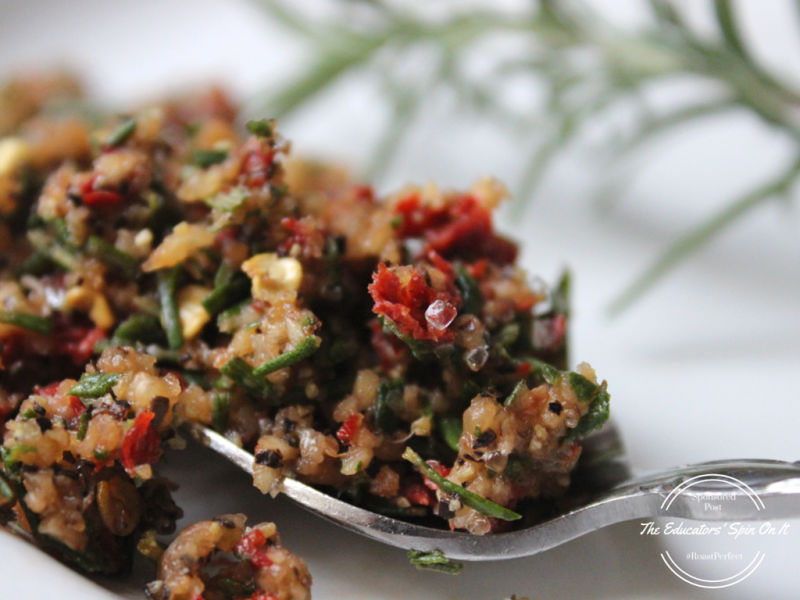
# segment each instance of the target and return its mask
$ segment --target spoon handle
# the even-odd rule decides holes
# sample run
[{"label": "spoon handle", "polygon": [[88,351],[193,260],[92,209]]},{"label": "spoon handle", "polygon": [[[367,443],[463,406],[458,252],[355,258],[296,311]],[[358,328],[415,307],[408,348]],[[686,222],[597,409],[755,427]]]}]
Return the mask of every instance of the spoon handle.
[{"label": "spoon handle", "polygon": [[610,492],[607,499],[626,498],[640,505],[646,504],[651,516],[668,516],[707,521],[736,521],[740,520],[759,521],[778,518],[800,518],[800,464],[773,460],[745,459],[733,459],[706,462],[678,467],[626,482]]}]

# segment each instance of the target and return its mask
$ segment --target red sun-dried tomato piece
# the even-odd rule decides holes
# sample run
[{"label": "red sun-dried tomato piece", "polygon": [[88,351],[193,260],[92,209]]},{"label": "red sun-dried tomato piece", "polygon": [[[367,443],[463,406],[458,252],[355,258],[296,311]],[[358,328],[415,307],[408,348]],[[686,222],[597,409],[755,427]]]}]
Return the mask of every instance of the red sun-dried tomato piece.
[{"label": "red sun-dried tomato piece", "polygon": [[311,256],[318,258],[322,256],[322,251],[325,241],[325,232],[319,228],[318,223],[313,217],[307,216],[300,219],[292,217],[285,217],[281,220],[280,224],[290,235],[278,246],[277,250],[279,255],[287,255],[295,244],[301,248],[301,253],[305,256]]},{"label": "red sun-dried tomato piece", "polygon": [[412,237],[418,237],[424,234],[427,229],[436,225],[443,215],[442,211],[435,211],[427,207],[422,205],[420,197],[415,193],[399,200],[394,209],[396,214],[402,218],[397,227],[397,233],[401,238]]},{"label": "red sun-dried tomato piece", "polygon": [[131,427],[123,437],[121,462],[128,471],[141,464],[149,464],[157,461],[160,455],[160,438],[156,430],[150,425],[155,415],[151,410],[139,414]]},{"label": "red sun-dried tomato piece", "polygon": [[70,356],[76,365],[82,365],[86,363],[92,355],[94,351],[94,347],[97,342],[107,337],[106,333],[103,329],[97,328],[90,328],[74,325],[67,328],[63,336],[66,340],[63,345],[64,353]]},{"label": "red sun-dried tomato piece", "polygon": [[267,594],[266,592],[259,590],[254,592],[252,596],[246,600],[280,600],[277,596],[271,594]]},{"label": "red sun-dried tomato piece", "polygon": [[413,237],[423,237],[427,243],[426,249],[432,249],[446,256],[457,255],[463,259],[480,258],[485,257],[499,264],[509,264],[516,258],[517,250],[516,244],[494,234],[490,210],[481,205],[472,195],[463,195],[441,207],[433,208],[423,205],[420,198],[416,193],[400,200],[395,206],[395,213],[403,219],[396,229],[400,238]]},{"label": "red sun-dried tomato piece", "polygon": [[482,258],[466,266],[467,271],[470,276],[477,280],[484,276],[489,265],[488,259]]},{"label": "red sun-dried tomato piece", "polygon": [[255,188],[263,186],[267,181],[275,157],[275,153],[272,149],[266,148],[259,142],[249,142],[244,149],[244,158],[242,164],[241,171],[244,176],[244,180],[246,187]]},{"label": "red sun-dried tomato piece", "polygon": [[433,493],[422,483],[415,481],[406,485],[403,491],[403,495],[413,504],[423,506],[431,506],[434,502]]},{"label": "red sun-dried tomato piece", "polygon": [[253,529],[243,536],[235,546],[234,551],[239,556],[249,556],[263,547],[266,542],[266,538],[262,532],[258,529]]},{"label": "red sun-dried tomato piece", "polygon": [[272,566],[273,562],[269,557],[267,553],[263,551],[252,553],[249,557],[251,564],[258,568],[262,568]]},{"label": "red sun-dried tomato piece", "polygon": [[517,368],[515,375],[520,378],[524,378],[528,376],[532,369],[532,365],[528,362],[521,362]]},{"label": "red sun-dried tomato piece", "polygon": [[57,381],[40,388],[34,390],[38,393],[38,394],[51,397],[57,393],[59,387],[62,382],[61,381]]},{"label": "red sun-dried tomato piece", "polygon": [[85,205],[99,207],[111,207],[119,205],[122,201],[122,197],[118,192],[111,190],[99,188],[95,189],[95,184],[100,174],[94,174],[80,186],[80,193],[82,201]]},{"label": "red sun-dried tomato piece", "polygon": [[337,431],[336,434],[337,439],[343,444],[347,445],[351,440],[359,428],[363,417],[359,412],[350,416],[340,427]]},{"label": "red sun-dried tomato piece", "polygon": [[113,191],[100,189],[83,193],[81,197],[84,204],[89,206],[106,207],[116,206],[122,203],[122,196],[118,193]]},{"label": "red sun-dried tomato piece", "polygon": [[373,312],[389,319],[395,324],[401,334],[410,336],[417,340],[425,340],[438,342],[454,340],[455,333],[448,328],[461,304],[460,295],[448,280],[448,290],[437,290],[432,288],[421,271],[415,267],[405,266],[388,268],[382,263],[373,275],[373,282],[368,286],[368,290],[374,301]]},{"label": "red sun-dried tomato piece", "polygon": [[70,395],[68,399],[70,410],[72,413],[72,419],[79,416],[86,410],[86,406],[83,403],[78,396]]},{"label": "red sun-dried tomato piece", "polygon": [[267,567],[273,564],[272,560],[268,556],[266,552],[261,549],[266,543],[266,538],[262,532],[257,529],[253,529],[241,538],[239,542],[235,545],[234,551],[237,555],[245,557],[255,566],[259,568]]}]

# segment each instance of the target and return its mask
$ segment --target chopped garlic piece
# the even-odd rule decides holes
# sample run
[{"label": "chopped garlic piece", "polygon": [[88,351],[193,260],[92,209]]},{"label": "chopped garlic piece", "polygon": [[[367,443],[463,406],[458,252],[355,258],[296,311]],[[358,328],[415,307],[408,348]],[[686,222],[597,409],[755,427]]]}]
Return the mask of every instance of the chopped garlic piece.
[{"label": "chopped garlic piece", "polygon": [[189,224],[185,222],[181,222],[174,227],[172,231],[151,254],[142,266],[143,271],[149,272],[173,266],[180,263],[200,249],[213,245],[215,238],[214,233],[210,232],[205,226],[198,224]]},{"label": "chopped garlic piece", "polygon": [[136,248],[143,252],[149,253],[152,248],[153,235],[151,230],[147,228],[143,228],[137,233],[134,238],[134,244]]},{"label": "chopped garlic piece", "polygon": [[254,298],[269,301],[273,294],[283,292],[295,292],[299,289],[303,274],[302,265],[297,259],[290,257],[279,258],[276,253],[264,253],[253,256],[242,264],[242,270],[252,279],[252,292]]},{"label": "chopped garlic piece", "polygon": [[110,329],[115,324],[115,319],[107,300],[103,294],[84,286],[78,286],[70,289],[66,292],[64,299],[64,304],[66,308],[73,308],[79,310],[88,311],[89,317],[97,327],[106,330]]},{"label": "chopped garlic piece", "polygon": [[210,315],[206,311],[202,304],[203,299],[212,291],[210,288],[199,285],[188,285],[180,290],[178,297],[178,307],[179,317],[183,334],[185,340],[190,340],[196,336],[210,319]]},{"label": "chopped garlic piece", "polygon": [[431,416],[424,416],[424,415],[414,420],[411,424],[410,433],[417,436],[430,436],[432,427],[432,421]]}]

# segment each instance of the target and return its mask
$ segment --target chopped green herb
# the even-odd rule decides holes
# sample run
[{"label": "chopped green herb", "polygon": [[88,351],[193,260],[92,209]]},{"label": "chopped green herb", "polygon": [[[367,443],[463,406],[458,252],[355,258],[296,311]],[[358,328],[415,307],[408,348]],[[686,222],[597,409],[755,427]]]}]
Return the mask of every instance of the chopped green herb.
[{"label": "chopped green herb", "polygon": [[503,476],[513,480],[518,479],[526,473],[530,473],[534,466],[530,464],[530,459],[515,454],[511,454],[508,459],[507,465],[503,471]]},{"label": "chopped green herb", "polygon": [[224,310],[217,316],[217,326],[220,331],[226,333],[230,333],[241,326],[242,324],[237,322],[237,318],[241,315],[242,310],[251,305],[251,300],[249,297],[242,301]]},{"label": "chopped green herb", "polygon": [[504,404],[507,407],[512,406],[528,389],[524,379],[518,382],[515,386],[511,393],[505,401]]},{"label": "chopped green herb", "polygon": [[37,276],[41,275],[45,273],[55,266],[53,262],[48,255],[37,250],[37,251],[27,258],[15,269],[14,274],[18,277],[22,275],[29,274]]},{"label": "chopped green herb", "polygon": [[121,323],[114,332],[113,338],[126,344],[132,344],[136,342],[149,343],[160,343],[164,338],[164,333],[158,318],[151,315],[143,314],[136,314],[129,317]]},{"label": "chopped green herb", "polygon": [[70,389],[69,394],[77,396],[81,398],[98,398],[110,392],[113,387],[121,377],[121,374],[115,373],[86,373],[81,376],[79,381]]},{"label": "chopped green herb", "polygon": [[467,490],[460,485],[446,479],[430,466],[410,447],[406,447],[402,455],[404,459],[412,463],[421,473],[435,484],[442,491],[447,494],[460,496],[464,504],[487,516],[503,520],[510,521],[521,519],[522,515],[515,512]]},{"label": "chopped green herb", "polygon": [[203,168],[206,168],[215,164],[218,164],[222,162],[228,157],[228,150],[207,150],[199,149],[192,152],[194,163]]},{"label": "chopped green herb", "polygon": [[208,391],[211,387],[211,384],[205,375],[200,371],[181,370],[180,373],[181,377],[190,385],[196,385]]},{"label": "chopped green herb", "polygon": [[109,267],[119,272],[126,278],[130,280],[136,279],[139,272],[139,261],[129,254],[119,249],[114,245],[107,242],[98,236],[93,235],[89,237],[85,248],[88,254],[99,260]]},{"label": "chopped green herb", "polygon": [[145,557],[156,562],[161,556],[165,549],[158,541],[156,538],[156,531],[151,529],[146,531],[139,540],[136,547],[137,551]]},{"label": "chopped green herb", "polygon": [[264,376],[278,370],[294,364],[312,355],[319,347],[319,339],[313,334],[302,339],[293,350],[286,352],[254,369],[253,374],[257,376]]},{"label": "chopped green herb", "polygon": [[39,229],[36,229],[27,231],[27,237],[32,246],[40,253],[46,256],[53,262],[68,271],[74,270],[76,259],[74,251],[67,248],[55,240],[43,230]]},{"label": "chopped green herb", "polygon": [[104,461],[107,459],[109,452],[105,449],[95,448],[93,452],[94,458],[99,461]]},{"label": "chopped green herb", "polygon": [[244,299],[249,294],[251,285],[249,278],[242,273],[236,273],[225,281],[215,282],[215,288],[203,299],[202,304],[208,314],[213,316],[221,312]]},{"label": "chopped green herb", "polygon": [[255,375],[250,365],[240,358],[236,357],[227,362],[221,369],[222,374],[232,379],[235,383],[243,387],[248,394],[256,399],[260,399],[270,397],[273,391],[271,383],[263,377]]},{"label": "chopped green herb", "polygon": [[566,434],[565,439],[569,441],[574,441],[584,437],[593,430],[598,429],[609,419],[609,406],[610,396],[607,391],[605,381],[598,386],[595,386],[595,393],[591,399],[588,412],[581,417],[576,427],[572,429]]},{"label": "chopped green herb", "polygon": [[57,240],[68,247],[75,247],[67,224],[65,219],[61,218],[56,218],[49,221],[48,222],[52,229]]},{"label": "chopped green herb", "polygon": [[169,348],[174,349],[180,348],[183,344],[183,335],[178,310],[176,295],[176,289],[181,267],[178,265],[171,269],[158,272],[158,289],[161,307],[161,320],[164,331],[166,332]]},{"label": "chopped green herb", "polygon": [[121,122],[111,134],[107,142],[107,146],[111,148],[117,147],[123,144],[135,131],[137,124],[136,119],[130,118]]},{"label": "chopped green herb", "polygon": [[401,333],[394,322],[390,319],[379,316],[378,319],[384,331],[388,332],[396,336],[408,346],[412,354],[417,360],[426,361],[434,356],[432,349],[427,343],[417,340],[407,335]]},{"label": "chopped green herb", "polygon": [[221,432],[226,429],[228,422],[231,399],[231,394],[228,392],[219,392],[214,394],[213,399],[213,419],[212,421],[214,429]]},{"label": "chopped green herb", "polygon": [[274,185],[270,184],[270,196],[274,199],[278,199],[284,197],[288,194],[288,187],[286,184],[280,185]]},{"label": "chopped green herb", "polygon": [[408,551],[407,555],[411,564],[420,569],[429,570],[433,570],[449,574],[459,574],[463,569],[463,564],[450,560],[439,550],[435,550],[431,552],[418,551],[413,549]]},{"label": "chopped green herb", "polygon": [[234,187],[226,192],[220,192],[202,200],[210,207],[225,212],[232,212],[246,201],[250,195],[243,187]]},{"label": "chopped green herb", "polygon": [[462,299],[462,312],[479,316],[483,301],[482,295],[476,281],[467,271],[463,265],[456,265],[456,283],[461,293]]},{"label": "chopped green herb", "polygon": [[520,326],[517,322],[512,322],[503,327],[498,334],[497,339],[498,343],[505,348],[512,346],[516,342],[519,337],[520,331]]},{"label": "chopped green herb", "polygon": [[389,381],[382,381],[379,385],[377,394],[375,414],[375,424],[383,431],[389,433],[393,432],[397,427],[397,420],[395,411],[401,408],[403,400],[404,381],[401,378]]},{"label": "chopped green herb", "polygon": [[90,418],[89,410],[85,410],[87,411],[82,412],[79,418],[79,425],[78,430],[76,435],[78,440],[82,441],[85,437],[87,432]]},{"label": "chopped green herb", "polygon": [[10,484],[2,473],[0,473],[0,508],[14,500],[16,496]]},{"label": "chopped green herb", "polygon": [[7,473],[15,470],[16,463],[18,463],[20,459],[20,455],[28,453],[33,453],[37,451],[36,447],[24,444],[19,444],[10,448],[4,446],[0,447],[0,454],[2,457],[3,466]]},{"label": "chopped green herb", "polygon": [[15,311],[0,311],[0,322],[18,327],[44,335],[51,333],[52,329],[52,324],[49,319],[37,315]]},{"label": "chopped green herb", "polygon": [[444,442],[454,451],[458,452],[459,448],[459,442],[462,432],[462,418],[454,416],[443,416],[438,421],[439,431]]},{"label": "chopped green herb", "polygon": [[221,261],[219,266],[215,274],[214,279],[214,287],[218,287],[225,284],[229,282],[237,271],[231,269],[225,261]]},{"label": "chopped green herb", "polygon": [[394,229],[399,229],[403,223],[404,219],[403,215],[395,215],[390,221],[390,226]]},{"label": "chopped green herb", "polygon": [[532,369],[531,373],[537,375],[547,383],[554,385],[559,381],[562,374],[562,371],[551,365],[538,359],[530,358],[526,358],[523,362],[527,362],[531,365]]},{"label": "chopped green herb", "polygon": [[246,127],[249,132],[257,136],[267,138],[273,136],[273,122],[269,119],[263,119],[259,120],[251,120],[246,123]]},{"label": "chopped green herb", "polygon": [[555,314],[561,314],[568,317],[570,313],[571,274],[567,269],[561,276],[555,287],[550,294],[550,302],[552,310]]},{"label": "chopped green herb", "polygon": [[537,373],[549,384],[554,385],[559,383],[565,376],[568,384],[580,402],[589,404],[588,412],[581,417],[577,426],[569,431],[564,438],[569,441],[574,441],[583,437],[593,430],[602,427],[609,417],[609,406],[610,396],[608,392],[606,383],[596,384],[579,373],[561,371],[548,364],[533,358],[528,358],[524,359],[534,368],[532,372]]}]

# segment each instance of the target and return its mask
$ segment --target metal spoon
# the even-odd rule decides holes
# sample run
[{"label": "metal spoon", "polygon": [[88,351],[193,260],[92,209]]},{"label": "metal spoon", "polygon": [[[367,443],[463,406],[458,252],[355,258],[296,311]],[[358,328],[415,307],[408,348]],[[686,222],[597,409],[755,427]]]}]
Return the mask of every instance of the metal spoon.
[{"label": "metal spoon", "polygon": [[[559,516],[516,531],[479,536],[422,526],[372,512],[333,497],[292,478],[284,478],[279,490],[306,509],[343,527],[392,546],[428,552],[438,550],[453,559],[474,561],[518,558],[539,553],[606,526],[629,520],[665,516],[661,506],[672,490],[697,475],[718,474],[723,478],[732,477],[744,484],[763,501],[764,507],[756,510],[752,503],[737,501],[721,503],[718,511],[709,514],[703,507],[703,499],[714,493],[734,494],[740,500],[750,493],[716,481],[700,482],[675,496],[668,513],[670,517],[708,521],[756,521],[800,517],[800,462],[746,459],[715,461],[678,467],[642,478],[632,478],[619,435],[612,424],[584,439],[581,461],[573,476],[569,507]],[[195,425],[189,429],[197,441],[223,456],[249,474],[253,471],[254,456],[211,429]]]}]

